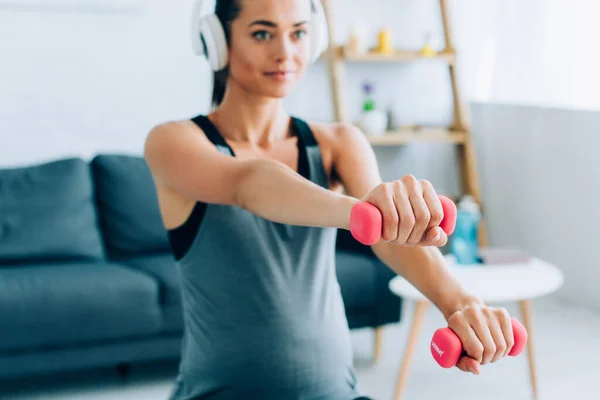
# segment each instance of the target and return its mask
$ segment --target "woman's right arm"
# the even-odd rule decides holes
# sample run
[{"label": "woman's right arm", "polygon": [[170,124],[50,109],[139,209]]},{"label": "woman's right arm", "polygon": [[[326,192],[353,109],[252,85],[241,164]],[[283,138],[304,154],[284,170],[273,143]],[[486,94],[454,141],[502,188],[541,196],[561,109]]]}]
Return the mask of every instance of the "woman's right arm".
[{"label": "woman's right arm", "polygon": [[203,202],[238,206],[266,219],[281,223],[295,225],[349,229],[351,208],[360,200],[325,189],[304,178],[286,165],[274,160],[264,159],[254,159],[244,160],[220,153],[206,137],[191,127],[179,122],[171,122],[156,126],[148,135],[144,148],[144,156],[155,179],[190,199]]}]

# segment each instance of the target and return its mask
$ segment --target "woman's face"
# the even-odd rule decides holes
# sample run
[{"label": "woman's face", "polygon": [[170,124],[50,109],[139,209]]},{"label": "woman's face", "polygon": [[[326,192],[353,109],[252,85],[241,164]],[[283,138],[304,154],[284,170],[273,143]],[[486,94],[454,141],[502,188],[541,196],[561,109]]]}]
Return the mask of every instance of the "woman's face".
[{"label": "woman's face", "polygon": [[311,49],[309,35],[309,24],[311,17],[311,5],[309,0],[241,0],[241,12],[236,20],[232,22],[229,58],[230,79],[234,80],[248,92],[263,96],[279,98],[287,96],[301,77],[310,61]]}]

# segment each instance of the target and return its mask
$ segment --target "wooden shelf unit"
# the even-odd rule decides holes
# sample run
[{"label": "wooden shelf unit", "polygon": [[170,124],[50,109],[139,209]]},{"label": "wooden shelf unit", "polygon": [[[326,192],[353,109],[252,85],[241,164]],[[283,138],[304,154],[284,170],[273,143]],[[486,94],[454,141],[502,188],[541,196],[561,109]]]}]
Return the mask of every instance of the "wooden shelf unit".
[{"label": "wooden shelf unit", "polygon": [[439,0],[440,12],[444,35],[444,49],[433,55],[424,55],[420,51],[396,50],[390,54],[381,54],[371,50],[365,54],[351,54],[344,45],[336,44],[334,34],[335,30],[332,4],[332,0],[322,0],[328,25],[329,48],[322,57],[328,64],[333,106],[336,121],[343,122],[348,122],[346,100],[344,89],[346,87],[345,70],[345,63],[400,63],[433,60],[441,60],[448,64],[449,76],[453,99],[453,125],[446,128],[404,127],[377,137],[367,135],[369,142],[374,146],[400,146],[418,142],[446,143],[458,146],[458,164],[461,180],[461,193],[470,194],[479,205],[483,215],[479,237],[481,247],[487,246],[487,234],[485,226],[485,214],[479,184],[479,176],[476,163],[475,150],[471,132],[469,112],[461,96],[456,67],[456,55],[450,23],[448,0]]}]

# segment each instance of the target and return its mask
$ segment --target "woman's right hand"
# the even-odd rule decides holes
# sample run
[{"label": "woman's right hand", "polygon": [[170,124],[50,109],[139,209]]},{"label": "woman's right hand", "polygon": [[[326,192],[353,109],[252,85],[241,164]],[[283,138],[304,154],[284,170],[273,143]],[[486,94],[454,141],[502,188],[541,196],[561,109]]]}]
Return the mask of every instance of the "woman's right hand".
[{"label": "woman's right hand", "polygon": [[381,183],[371,190],[361,201],[370,203],[379,209],[382,215],[382,240],[398,245],[409,246],[444,246],[448,240],[446,233],[439,226],[444,216],[441,202],[435,190],[429,181],[416,179],[413,175],[408,174],[398,180]]}]

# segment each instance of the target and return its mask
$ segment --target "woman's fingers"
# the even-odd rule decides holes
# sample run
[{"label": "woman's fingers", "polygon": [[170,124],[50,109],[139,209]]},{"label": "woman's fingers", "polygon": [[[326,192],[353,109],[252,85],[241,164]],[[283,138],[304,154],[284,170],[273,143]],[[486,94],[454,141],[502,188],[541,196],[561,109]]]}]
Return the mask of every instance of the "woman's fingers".
[{"label": "woman's fingers", "polygon": [[397,237],[393,242],[394,244],[403,245],[407,244],[407,241],[412,231],[415,224],[415,220],[407,186],[402,182],[396,182],[394,186],[394,199],[397,212],[399,216],[399,221]]},{"label": "woman's fingers", "polygon": [[452,315],[448,320],[448,327],[453,330],[460,339],[463,347],[468,356],[474,360],[479,364],[482,364],[484,353],[484,347],[469,319],[462,310]]},{"label": "woman's fingers", "polygon": [[477,361],[470,357],[466,356],[460,359],[456,366],[456,367],[464,372],[469,372],[478,375],[480,374],[480,365]]},{"label": "woman's fingers", "polygon": [[426,180],[417,180],[413,175],[407,174],[399,180],[379,184],[366,196],[365,200],[377,207],[383,216],[382,235],[382,240],[398,245],[413,246],[417,245],[432,246],[442,246],[446,244],[448,239],[446,234],[438,227],[443,218],[443,210],[441,202],[436,192],[430,182]]},{"label": "woman's fingers", "polygon": [[433,227],[428,230],[425,235],[421,243],[426,246],[443,246],[447,244],[448,238],[447,234],[438,226],[437,227]]},{"label": "woman's fingers", "polygon": [[504,352],[503,357],[507,356],[510,352],[515,344],[514,333],[512,325],[511,318],[508,312],[505,308],[501,307],[496,310],[496,311],[500,329],[502,330],[502,334],[504,338],[506,344],[506,348]]},{"label": "woman's fingers", "polygon": [[490,362],[493,363],[497,361],[506,355],[507,351],[507,344],[503,329],[501,325],[501,321],[496,317],[497,309],[487,308],[483,311],[488,314],[487,321],[490,333],[495,344],[496,351]]},{"label": "woman's fingers", "polygon": [[398,215],[395,203],[393,187],[387,183],[380,184],[371,191],[366,198],[367,201],[379,209],[382,215],[382,240],[390,242],[396,240],[398,233],[399,216]]},{"label": "woman's fingers", "polygon": [[459,360],[457,367],[462,370],[478,374],[480,366],[495,362],[508,354],[514,344],[514,338],[510,316],[504,308],[489,307],[480,303],[470,305],[457,311],[448,318],[448,325],[458,336],[467,355]]},{"label": "woman's fingers", "polygon": [[467,319],[478,338],[483,348],[480,364],[485,365],[491,362],[497,351],[497,347],[491,332],[489,321],[483,314],[486,311],[478,308],[474,307],[466,310]]}]

